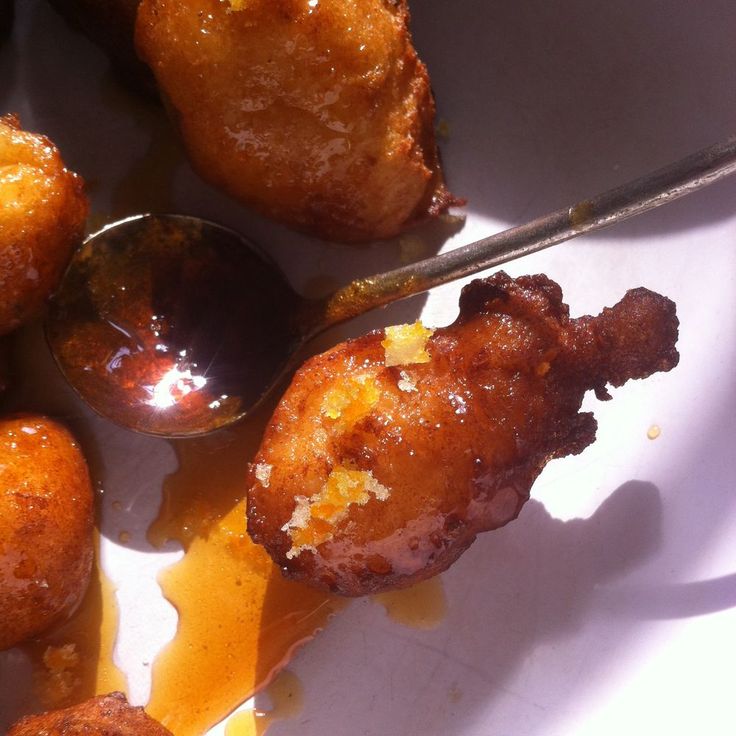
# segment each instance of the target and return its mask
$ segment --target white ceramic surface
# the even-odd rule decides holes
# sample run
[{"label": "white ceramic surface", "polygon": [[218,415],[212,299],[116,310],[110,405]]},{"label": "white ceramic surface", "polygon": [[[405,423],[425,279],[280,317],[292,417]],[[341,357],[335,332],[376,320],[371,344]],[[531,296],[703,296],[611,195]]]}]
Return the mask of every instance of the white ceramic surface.
[{"label": "white ceramic surface", "polygon": [[[681,363],[674,371],[620,388],[609,403],[588,402],[599,420],[598,441],[580,456],[553,462],[543,473],[517,523],[481,538],[443,578],[450,610],[437,630],[420,631],[393,624],[371,600],[356,601],[295,657],[291,667],[304,682],[305,708],[296,720],[275,724],[268,736],[317,735],[601,736],[627,734],[734,734],[733,688],[736,678],[736,178],[623,225],[508,265],[510,274],[544,272],[561,284],[574,315],[599,311],[634,286],[645,285],[676,300],[681,324]],[[413,0],[415,42],[430,68],[440,115],[450,129],[441,147],[451,188],[468,199],[466,226],[443,244],[446,250],[602,190],[736,132],[736,4],[731,0],[588,0],[508,2]],[[167,125],[159,113],[135,102],[109,75],[103,54],[70,29],[40,0],[20,0],[14,36],[0,48],[0,112],[17,111],[26,127],[48,133],[90,184],[95,211],[102,216],[145,210],[162,195],[154,172],[149,187],[121,196],[120,187],[135,169],[157,170],[145,156],[172,147]],[[176,558],[179,552],[152,553],[142,539],[157,505],[161,477],[176,465],[167,443],[129,434],[89,415],[108,469],[103,520],[103,563],[118,587],[123,619],[117,655],[129,675],[133,699],[146,700],[149,664],[161,641],[172,634],[176,619],[153,582],[156,569]],[[322,245],[245,211],[205,185],[181,162],[175,165],[172,207],[225,222],[269,246],[298,289],[325,273],[337,283],[399,263],[399,243],[353,249]],[[454,319],[459,283],[361,320],[322,341],[420,315],[430,325]],[[0,705],[7,701],[21,663],[14,653],[0,655]],[[33,367],[54,392],[67,396],[48,362]],[[121,527],[133,534],[125,547],[116,542]],[[123,500],[123,517],[110,513],[109,503]],[[662,427],[658,440],[646,439],[651,424]]]}]

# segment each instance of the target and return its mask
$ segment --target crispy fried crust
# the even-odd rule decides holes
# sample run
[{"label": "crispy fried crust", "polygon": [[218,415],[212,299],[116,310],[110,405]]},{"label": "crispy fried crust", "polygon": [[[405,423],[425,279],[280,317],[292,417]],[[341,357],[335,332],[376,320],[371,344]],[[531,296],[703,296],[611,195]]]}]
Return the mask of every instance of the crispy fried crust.
[{"label": "crispy fried crust", "polygon": [[0,420],[0,650],[13,646],[40,633],[73,611],[87,587],[93,558],[93,494],[86,463],[76,443],[66,429],[45,417],[19,416]]},{"label": "crispy fried crust", "polygon": [[266,214],[302,230],[331,240],[362,241],[392,236],[418,220],[437,215],[455,201],[443,184],[434,136],[434,104],[426,68],[418,58],[409,36],[407,0],[322,0],[318,3],[292,0],[143,0],[139,8],[136,39],[140,55],[151,67],[183,137],[191,159],[201,176]]},{"label": "crispy fried crust", "polygon": [[[550,459],[580,452],[595,439],[596,422],[591,414],[579,412],[584,393],[590,388],[606,399],[606,383],[618,384],[676,366],[677,319],[672,301],[644,289],[631,290],[620,303],[598,316],[571,320],[559,287],[542,275],[513,279],[502,273],[469,284],[462,292],[459,317],[453,325],[436,331],[427,344],[429,363],[385,367],[382,331],[346,342],[304,364],[273,415],[250,473],[248,501],[248,530],[256,542],[263,544],[286,575],[346,595],[359,595],[410,585],[444,570],[469,546],[479,532],[502,526],[516,517],[540,471]],[[313,502],[337,467],[366,471],[389,493],[384,501],[375,493],[365,505],[351,504],[345,517],[335,524],[329,540],[294,555],[295,509]],[[360,389],[370,400],[367,412],[339,402],[337,412],[326,398],[358,377],[364,386],[376,386],[378,398]]]},{"label": "crispy fried crust", "polygon": [[93,698],[73,707],[23,718],[11,727],[8,736],[171,736],[171,732],[146,714],[143,708],[131,707],[122,693],[116,692],[107,695]]},{"label": "crispy fried crust", "polygon": [[0,335],[9,332],[35,314],[58,283],[74,247],[81,238],[88,210],[82,179],[65,168],[58,151],[46,137],[22,131],[18,119],[13,116],[0,117]]}]

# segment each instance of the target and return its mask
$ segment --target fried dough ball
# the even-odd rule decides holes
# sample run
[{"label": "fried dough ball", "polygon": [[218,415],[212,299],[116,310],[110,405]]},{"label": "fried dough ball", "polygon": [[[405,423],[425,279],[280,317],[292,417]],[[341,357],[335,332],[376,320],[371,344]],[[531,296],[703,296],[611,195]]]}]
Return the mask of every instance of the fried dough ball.
[{"label": "fried dough ball", "polygon": [[40,633],[73,612],[86,589],[90,575],[93,556],[93,494],[86,463],[75,441],[66,429],[48,418],[29,415],[0,419],[0,650],[8,648]]},{"label": "fried dough ball", "polygon": [[455,201],[444,187],[434,135],[434,103],[426,67],[418,58],[408,31],[409,14],[405,0],[141,0],[135,35],[140,56],[150,65],[181,133],[193,164],[202,177],[269,216],[328,240],[363,241],[393,236],[414,222],[439,214]]},{"label": "fried dough ball", "polygon": [[36,313],[58,283],[74,248],[82,236],[88,208],[81,178],[65,168],[58,151],[50,141],[43,136],[21,131],[17,117],[8,115],[0,118],[0,335],[11,331]]},{"label": "fried dough ball", "polygon": [[122,693],[115,692],[108,695],[95,697],[75,706],[38,715],[24,717],[10,728],[8,736],[172,736],[170,731],[147,715],[142,707],[131,707]]},{"label": "fried dough ball", "polygon": [[287,576],[352,597],[407,586],[445,570],[471,543],[478,533],[505,525],[517,516],[537,476],[550,459],[579,453],[595,439],[596,422],[591,413],[578,413],[586,390],[593,389],[601,400],[609,398],[605,387],[670,369],[678,362],[676,308],[670,300],[644,289],[629,291],[617,305],[597,317],[570,318],[559,287],[543,275],[512,279],[502,272],[464,287],[458,319],[450,326],[432,331],[417,324],[379,331],[341,344],[303,365],[275,411],[250,471],[248,499],[248,531],[266,549]]}]

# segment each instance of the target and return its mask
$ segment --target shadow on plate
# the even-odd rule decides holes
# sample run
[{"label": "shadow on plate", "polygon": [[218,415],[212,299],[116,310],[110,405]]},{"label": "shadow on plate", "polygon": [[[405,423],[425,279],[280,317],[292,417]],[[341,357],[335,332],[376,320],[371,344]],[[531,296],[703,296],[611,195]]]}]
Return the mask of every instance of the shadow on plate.
[{"label": "shadow on plate", "polygon": [[0,87],[0,116],[15,111],[7,108],[9,95],[14,87],[15,81],[17,74],[17,61],[18,57],[16,37],[12,35],[11,28],[3,28],[3,13],[8,12],[3,10],[4,4],[2,0],[0,0],[0,77],[4,81]]},{"label": "shadow on plate", "polygon": [[[529,500],[517,521],[478,540],[443,578],[448,598],[448,617],[435,632],[416,632],[381,622],[376,626],[366,603],[357,603],[337,618],[315,644],[330,658],[306,658],[299,668],[308,692],[324,693],[316,698],[307,697],[307,709],[315,701],[324,702],[331,686],[341,693],[327,712],[304,712],[300,720],[300,734],[349,733],[356,712],[365,711],[364,696],[373,691],[391,689],[391,699],[382,698],[372,709],[366,733],[439,734],[444,733],[541,733],[546,722],[546,707],[530,702],[528,693],[516,692],[510,683],[522,668],[531,666],[541,650],[554,650],[555,643],[574,635],[589,617],[597,586],[622,578],[657,554],[661,541],[662,503],[659,490],[649,482],[631,481],[618,488],[589,519],[564,522],[553,519],[540,503]],[[364,638],[364,672],[357,678],[354,672],[355,662],[341,662],[339,642],[347,636]],[[550,686],[558,699],[566,696],[570,688],[569,673],[562,673]],[[524,705],[524,728],[520,731],[513,715],[506,713],[507,702]],[[424,693],[445,691],[447,698],[432,699]],[[365,682],[365,693],[350,690],[359,682]],[[273,726],[274,736],[290,730]],[[482,722],[486,730],[480,732],[473,724]]]},{"label": "shadow on plate", "polygon": [[[672,485],[663,494],[650,482],[630,481],[614,492],[589,519],[554,520],[539,502],[529,500],[516,523],[482,536],[443,577],[448,601],[448,617],[436,631],[422,632],[393,625],[366,602],[358,602],[342,613],[314,643],[298,655],[294,664],[306,687],[306,708],[299,720],[300,735],[347,732],[356,719],[365,721],[365,734],[394,733],[428,736],[450,733],[476,734],[495,733],[532,735],[551,733],[555,722],[583,706],[616,673],[641,666],[640,650],[653,640],[651,622],[711,614],[736,607],[736,573],[701,581],[692,569],[702,563],[707,550],[722,538],[722,528],[733,512],[731,441],[734,429],[734,386],[724,392],[720,408],[709,420],[708,431],[695,437],[688,453],[679,461],[670,456]],[[272,736],[288,735],[290,725],[275,725]]]},{"label": "shadow on plate", "polygon": [[[736,89],[734,85],[736,6],[731,0],[674,0],[665,4],[655,0],[572,0],[564,3],[530,0],[520,3],[487,3],[482,0],[461,0],[451,3],[435,0],[413,4],[412,25],[419,50],[429,66],[441,118],[446,118],[450,134],[443,146],[451,190],[469,199],[468,209],[514,225],[590,196],[666,164],[736,132]],[[624,237],[645,237],[732,216],[736,181],[729,181],[637,220],[636,226],[618,231]]]},{"label": "shadow on plate", "polygon": [[736,573],[715,578],[687,583],[676,584],[620,587],[605,596],[601,601],[611,613],[641,620],[664,620],[693,617],[717,612],[736,607]]}]

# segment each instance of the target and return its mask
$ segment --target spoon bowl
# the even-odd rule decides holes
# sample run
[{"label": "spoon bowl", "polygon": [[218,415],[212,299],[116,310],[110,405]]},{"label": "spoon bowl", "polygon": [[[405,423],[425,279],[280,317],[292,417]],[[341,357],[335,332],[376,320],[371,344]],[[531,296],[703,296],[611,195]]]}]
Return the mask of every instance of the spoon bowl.
[{"label": "spoon bowl", "polygon": [[190,436],[204,434],[239,420],[256,405],[283,371],[301,339],[295,318],[300,300],[274,263],[245,237],[218,224],[180,215],[141,215],[120,221],[87,238],[75,255],[51,304],[46,326],[47,341],[64,376],[97,413],[132,430],[159,436]]}]

